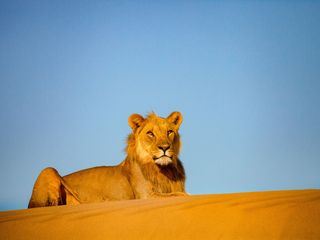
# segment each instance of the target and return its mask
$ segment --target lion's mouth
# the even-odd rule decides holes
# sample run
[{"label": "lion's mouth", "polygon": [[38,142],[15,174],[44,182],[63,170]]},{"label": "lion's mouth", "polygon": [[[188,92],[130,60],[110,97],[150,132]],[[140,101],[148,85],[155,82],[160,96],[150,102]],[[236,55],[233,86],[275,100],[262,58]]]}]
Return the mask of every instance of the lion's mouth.
[{"label": "lion's mouth", "polygon": [[160,156],[162,157],[153,157],[154,161],[157,165],[164,166],[166,166],[172,163],[172,157],[165,155]]},{"label": "lion's mouth", "polygon": [[153,156],[153,160],[157,160],[163,158],[168,158],[172,159],[172,157],[173,156],[163,155],[159,157]]}]

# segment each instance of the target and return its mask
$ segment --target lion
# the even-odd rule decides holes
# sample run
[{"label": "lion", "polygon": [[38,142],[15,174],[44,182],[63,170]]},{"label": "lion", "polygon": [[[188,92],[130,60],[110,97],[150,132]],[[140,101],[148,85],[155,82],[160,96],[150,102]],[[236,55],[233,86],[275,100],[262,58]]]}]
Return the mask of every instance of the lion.
[{"label": "lion", "polygon": [[75,205],[79,204],[118,200],[160,198],[172,196],[186,196],[185,187],[185,171],[182,163],[178,158],[181,146],[180,136],[178,131],[183,119],[181,112],[173,112],[166,118],[159,117],[155,113],[151,113],[145,118],[138,114],[132,114],[128,119],[129,126],[132,128],[132,132],[128,135],[126,150],[127,156],[119,165],[113,166],[102,166],[81,170],[62,177],[56,169],[50,167],[43,170],[39,175],[34,185],[28,208],[63,205]]}]

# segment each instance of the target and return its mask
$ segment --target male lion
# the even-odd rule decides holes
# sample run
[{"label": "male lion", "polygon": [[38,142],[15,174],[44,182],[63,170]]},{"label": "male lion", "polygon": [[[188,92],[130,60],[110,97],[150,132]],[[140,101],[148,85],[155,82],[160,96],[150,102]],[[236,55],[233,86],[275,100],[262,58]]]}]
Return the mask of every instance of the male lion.
[{"label": "male lion", "polygon": [[178,112],[173,112],[166,118],[162,118],[153,113],[144,118],[138,114],[134,114],[129,117],[128,122],[133,132],[128,136],[126,149],[127,157],[123,162],[116,166],[104,166],[91,168],[83,170],[61,177],[57,171],[53,168],[47,168],[42,171],[36,180],[28,208],[38,207],[62,205],[71,205],[83,203],[100,202],[110,200],[141,199],[171,196],[180,196],[187,195],[185,192],[185,174],[183,166],[178,157],[180,146],[180,137],[178,131],[180,125],[182,121],[182,115]]}]

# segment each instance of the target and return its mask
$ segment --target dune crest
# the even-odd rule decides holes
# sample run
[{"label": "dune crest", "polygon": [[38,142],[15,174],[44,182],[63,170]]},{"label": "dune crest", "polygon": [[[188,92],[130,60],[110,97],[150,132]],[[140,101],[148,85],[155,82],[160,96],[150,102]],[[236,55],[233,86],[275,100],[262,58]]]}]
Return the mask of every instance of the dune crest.
[{"label": "dune crest", "polygon": [[230,194],[202,195],[157,199],[132,200],[65,206],[39,208],[23,210],[0,212],[0,239],[320,239],[320,190],[296,190],[294,191],[280,191]]}]

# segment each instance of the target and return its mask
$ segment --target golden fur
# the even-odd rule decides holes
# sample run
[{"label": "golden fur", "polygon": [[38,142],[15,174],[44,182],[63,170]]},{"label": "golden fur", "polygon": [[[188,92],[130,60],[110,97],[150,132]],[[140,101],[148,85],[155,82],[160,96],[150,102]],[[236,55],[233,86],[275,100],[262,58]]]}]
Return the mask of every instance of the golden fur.
[{"label": "golden fur", "polygon": [[39,175],[35,183],[28,208],[58,205],[68,205],[112,200],[139,199],[186,195],[185,190],[185,175],[183,166],[178,157],[180,149],[180,137],[178,132],[182,119],[182,115],[178,112],[174,112],[166,118],[162,118],[153,113],[144,118],[140,115],[136,114],[131,115],[128,120],[129,125],[132,129],[132,133],[128,136],[126,149],[127,155],[126,159],[118,165],[109,167],[103,166],[83,170],[61,177],[54,168],[46,168]]}]

